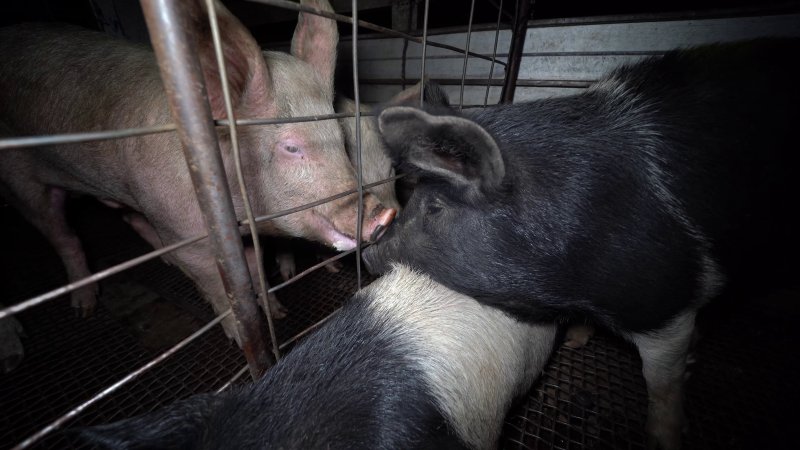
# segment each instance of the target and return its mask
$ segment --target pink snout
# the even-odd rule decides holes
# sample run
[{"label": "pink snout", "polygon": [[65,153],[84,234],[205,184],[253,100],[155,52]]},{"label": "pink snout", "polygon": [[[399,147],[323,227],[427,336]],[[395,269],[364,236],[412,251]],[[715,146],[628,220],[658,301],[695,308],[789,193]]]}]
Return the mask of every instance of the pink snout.
[{"label": "pink snout", "polygon": [[387,228],[394,218],[396,216],[397,210],[393,208],[383,208],[380,212],[367,222],[368,226],[364,231],[364,235],[368,237],[367,241],[373,242],[378,240],[385,232]]}]

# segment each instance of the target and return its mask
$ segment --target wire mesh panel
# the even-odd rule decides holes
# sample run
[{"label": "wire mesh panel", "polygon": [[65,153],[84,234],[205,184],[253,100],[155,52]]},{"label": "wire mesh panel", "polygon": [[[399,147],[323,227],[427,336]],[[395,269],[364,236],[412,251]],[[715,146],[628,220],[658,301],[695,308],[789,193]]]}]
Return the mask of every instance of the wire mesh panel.
[{"label": "wire mesh panel", "polygon": [[506,448],[549,449],[591,448],[608,449],[642,448],[644,440],[644,420],[646,416],[646,389],[640,373],[641,364],[634,348],[617,339],[606,336],[596,336],[582,349],[559,348],[530,397],[521,405],[509,414],[505,430]]},{"label": "wire mesh panel", "polygon": [[[187,331],[194,330],[214,314],[196,293],[190,281],[174,268],[155,260],[137,270],[116,277],[103,284],[104,299],[94,318],[76,318],[67,302],[54,302],[21,314],[22,324],[27,326],[26,358],[19,370],[3,376],[0,385],[0,448],[9,448],[53,418],[158,354],[171,341],[142,339],[148,334],[140,327],[157,321],[170,310],[169,326],[188,323]],[[794,348],[798,338],[797,290],[786,290],[769,295],[726,295],[699,316],[700,335],[687,386],[688,431],[683,444],[690,449],[793,448],[793,425],[800,387],[794,382],[800,366],[800,357]],[[500,447],[508,449],[644,449],[645,392],[637,350],[621,339],[601,332],[580,349],[559,348],[530,393],[509,413]],[[213,391],[229,380],[246,363],[239,350],[216,328],[159,367],[80,415],[70,427],[108,422],[155,409],[195,393]],[[34,289],[63,282],[65,276],[58,257],[14,211],[1,208],[2,226],[14,233],[0,235],[0,245],[23,252],[4,252],[0,258],[3,293],[21,298]],[[354,263],[348,260],[339,273],[318,270],[304,280],[279,291],[279,299],[292,311],[288,318],[277,322],[281,343],[337,309],[356,289]],[[77,225],[80,234],[98,233],[89,249],[94,264],[109,264],[147,250],[147,246],[109,211],[91,202],[81,202],[78,206]],[[107,302],[122,285],[128,300],[151,297],[149,304],[169,303],[174,309],[146,308],[143,320],[135,314],[120,314]],[[57,433],[43,440],[37,448],[71,448],[72,435]]]},{"label": "wire mesh panel", "polygon": [[[101,286],[103,293],[97,312],[89,319],[77,317],[67,301],[51,302],[24,312],[19,317],[26,330],[25,346],[26,356],[21,366],[9,374],[1,375],[0,392],[0,448],[10,448],[49,422],[145,363],[199,328],[214,317],[213,311],[202,299],[190,281],[176,268],[155,260],[105,280]],[[222,386],[246,363],[240,351],[217,326],[157,367],[81,414],[70,426],[106,423],[150,411],[196,393],[212,391]],[[9,250],[0,257],[2,289],[8,301],[24,298],[34,291],[63,283],[66,277],[59,258],[32,228],[12,209],[0,207],[0,227],[14,232],[0,235],[0,246]],[[287,319],[276,323],[280,342],[286,342],[333,312],[355,292],[357,281],[353,262],[349,259],[337,274],[322,270],[313,273],[304,280],[279,291],[279,298],[292,312]],[[86,247],[92,266],[101,268],[146,252],[149,247],[120,220],[118,213],[89,200],[81,200],[74,205],[74,223],[80,235],[92,236]],[[37,448],[69,448],[70,435],[58,433],[41,442]]]},{"label": "wire mesh panel", "polygon": [[[27,330],[25,363],[16,371],[3,376],[0,386],[0,448],[11,447],[86,399],[158,357],[216,318],[190,281],[178,269],[154,259],[102,280],[103,300],[94,318],[76,318],[64,298],[46,302],[17,314]],[[793,405],[798,401],[798,389],[791,381],[798,368],[798,357],[790,349],[797,336],[793,326],[797,314],[772,317],[750,303],[720,320],[707,322],[708,336],[697,346],[697,363],[692,369],[687,402],[691,428],[686,440],[686,448],[752,448],[761,444],[774,448],[787,447]],[[601,333],[581,349],[560,348],[532,391],[509,415],[502,442],[502,448],[643,448],[647,402],[640,361],[633,347],[621,340]],[[213,391],[241,375],[246,362],[240,350],[216,326],[161,363],[79,413],[68,426],[104,423],[152,410],[195,393]],[[427,22],[429,1],[425,0],[421,37],[397,32],[358,21],[355,1],[352,19],[330,13],[326,15],[353,24],[352,56],[355,97],[359,101],[359,26],[405,39],[402,55],[402,81],[405,85],[409,41],[419,53],[419,75],[408,76],[415,81],[426,77],[426,51],[432,50],[454,52],[464,63],[459,79],[449,84],[459,87],[459,106],[465,106],[465,84],[487,86],[481,105],[487,106],[490,89],[501,85],[497,72],[512,63],[498,48],[503,5],[500,0],[492,52],[475,52],[471,42],[474,1],[470,3],[470,20],[462,47],[429,40]],[[286,320],[276,321],[274,343],[286,351],[337,310],[360,286],[368,284],[372,277],[362,272],[357,254],[348,256],[339,272],[318,270],[275,293],[290,312]],[[38,234],[7,208],[2,208],[2,255],[0,266],[5,303],[14,304],[61,286],[67,281],[60,260]],[[95,272],[112,267],[149,252],[149,247],[123,224],[118,214],[91,202],[80,202],[71,219],[85,239],[85,248]],[[39,448],[71,448],[72,434],[55,432],[38,443]],[[333,120],[342,115],[324,117],[255,119],[248,123],[273,124],[304,120]],[[471,57],[488,66],[487,79],[468,79]],[[52,137],[4,141],[3,146],[31,146],[51,143]],[[250,213],[247,223],[262,222],[293,211],[271,212],[255,219]],[[278,0],[261,1],[295,10],[301,9],[297,4]],[[524,34],[528,16],[523,12],[515,23]],[[98,136],[103,138],[141,133],[126,131]],[[349,194],[363,195],[364,185],[359,174],[358,188]],[[164,132],[176,129],[167,125],[144,131]],[[583,89],[588,81],[568,86]],[[79,139],[98,138],[95,132]],[[514,54],[522,56],[521,42]],[[763,323],[775,325],[765,332]],[[230,121],[218,121],[217,125],[230,125]],[[272,285],[279,283],[273,274]]]}]

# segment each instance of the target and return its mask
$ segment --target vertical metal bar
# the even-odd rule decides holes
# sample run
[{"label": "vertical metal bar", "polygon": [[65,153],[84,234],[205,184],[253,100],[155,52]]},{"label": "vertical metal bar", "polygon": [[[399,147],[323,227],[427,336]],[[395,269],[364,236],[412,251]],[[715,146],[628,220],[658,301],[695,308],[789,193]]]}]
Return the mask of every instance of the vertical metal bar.
[{"label": "vertical metal bar", "polygon": [[505,80],[501,94],[501,103],[512,103],[518,78],[527,29],[527,25],[534,0],[517,0],[516,7],[516,17],[513,26],[512,37],[510,45],[509,56]]},{"label": "vertical metal bar", "polygon": [[358,64],[358,9],[357,0],[352,0],[352,64],[354,88],[355,116],[355,131],[357,155],[357,175],[358,191],[357,222],[356,226],[357,242],[356,251],[357,273],[357,286],[360,291],[362,287],[361,264],[362,230],[363,212],[363,181],[362,158],[361,131],[360,96],[359,87]]},{"label": "vertical metal bar", "polygon": [[463,108],[463,100],[465,84],[466,75],[468,64],[469,54],[471,35],[471,31],[473,23],[474,8],[475,4],[475,0],[471,0],[471,5],[468,28],[467,33],[463,67],[462,71],[462,75],[460,88],[459,109],[462,110]]},{"label": "vertical metal bar", "polygon": [[210,22],[217,64],[219,68],[221,85],[229,126],[231,145],[236,173],[245,212],[253,242],[260,293],[260,299],[262,303],[262,309],[266,315],[273,355],[276,361],[280,359],[280,354],[271,309],[269,303],[269,296],[263,264],[263,255],[258,234],[257,225],[254,218],[242,169],[240,150],[238,143],[238,130],[230,96],[230,92],[225,61],[223,53],[216,12],[214,5],[214,0],[205,0]]},{"label": "vertical metal bar", "polygon": [[486,91],[483,106],[487,106],[491,86],[491,82],[493,77],[493,71],[496,59],[500,28],[501,21],[503,10],[503,0],[501,0],[498,9],[498,16],[497,20],[495,37],[491,63],[488,77]]},{"label": "vertical metal bar", "polygon": [[[421,60],[421,71],[420,80],[424,83],[425,78],[425,67],[427,44],[428,21],[429,5],[429,0],[425,0],[423,27],[422,49]],[[424,96],[425,88],[423,83],[422,89],[421,87],[420,92],[420,107],[423,107],[424,101]]]},{"label": "vertical metal bar", "polygon": [[402,54],[401,69],[401,90],[405,90],[407,82],[406,77],[407,55],[408,46],[409,42],[408,39],[404,39]]},{"label": "vertical metal bar", "polygon": [[218,145],[216,133],[206,92],[194,33],[199,31],[189,23],[189,16],[198,17],[200,5],[199,1],[140,0],[161,73],[170,108],[175,119],[199,205],[207,226],[218,269],[226,290],[242,345],[252,376],[257,379],[270,365],[263,332],[264,322],[257,305],[245,259],[244,250]]}]

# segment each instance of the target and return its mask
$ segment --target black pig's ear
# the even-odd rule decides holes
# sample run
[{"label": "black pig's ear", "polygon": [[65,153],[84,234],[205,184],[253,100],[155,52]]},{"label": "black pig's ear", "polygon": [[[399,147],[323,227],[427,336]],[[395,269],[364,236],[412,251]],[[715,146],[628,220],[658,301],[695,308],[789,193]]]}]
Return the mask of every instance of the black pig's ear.
[{"label": "black pig's ear", "polygon": [[498,145],[489,133],[479,125],[465,118],[448,115],[444,116],[432,115],[418,109],[407,107],[391,107],[383,111],[379,117],[380,130],[394,160],[403,166],[410,165],[422,171],[442,177],[461,187],[474,187],[480,190],[495,189],[500,185],[505,173],[504,163]]},{"label": "black pig's ear", "polygon": [[109,424],[74,430],[84,442],[90,444],[92,449],[103,449],[128,450],[201,448],[209,420],[220,400],[219,396],[207,394],[193,397],[176,403],[156,412],[123,420]]}]

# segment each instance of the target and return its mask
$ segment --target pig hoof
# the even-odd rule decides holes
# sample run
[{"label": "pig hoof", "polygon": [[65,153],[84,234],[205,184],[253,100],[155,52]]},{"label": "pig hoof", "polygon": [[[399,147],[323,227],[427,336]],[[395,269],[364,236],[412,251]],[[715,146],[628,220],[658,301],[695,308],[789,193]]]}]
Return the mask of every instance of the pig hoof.
[{"label": "pig hoof", "polygon": [[237,330],[235,322],[231,314],[222,321],[222,327],[225,334],[229,340],[235,342],[239,348],[242,348],[242,342]]},{"label": "pig hoof", "polygon": [[294,255],[293,253],[278,253],[275,258],[277,263],[279,267],[280,274],[283,281],[287,281],[292,278],[296,275],[296,267]]},{"label": "pig hoof", "polygon": [[337,260],[329,263],[324,266],[326,270],[330,273],[340,273],[344,266],[341,262]]},{"label": "pig hoof", "polygon": [[285,318],[288,314],[289,310],[279,302],[277,298],[274,294],[270,294],[268,300],[271,316],[275,319],[281,319]]},{"label": "pig hoof", "polygon": [[585,324],[576,324],[569,327],[566,334],[564,345],[569,348],[576,349],[580,348],[586,345],[594,334],[595,330],[594,326]]},{"label": "pig hoof", "polygon": [[86,318],[90,317],[93,314],[97,304],[98,289],[96,285],[88,286],[74,291],[71,296],[71,305],[74,309],[77,317]]},{"label": "pig hoof", "polygon": [[0,373],[8,373],[15,369],[22,362],[24,355],[24,350],[20,339],[25,335],[22,326],[16,318],[12,317],[8,317],[0,321]]}]

